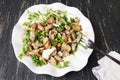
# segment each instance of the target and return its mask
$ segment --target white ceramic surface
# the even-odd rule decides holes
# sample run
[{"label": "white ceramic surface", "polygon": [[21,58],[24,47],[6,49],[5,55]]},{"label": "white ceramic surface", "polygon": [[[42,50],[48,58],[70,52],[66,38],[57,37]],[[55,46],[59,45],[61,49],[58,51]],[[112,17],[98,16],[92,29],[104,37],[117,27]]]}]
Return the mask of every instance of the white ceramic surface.
[{"label": "white ceramic surface", "polygon": [[33,63],[30,57],[26,57],[26,56],[24,57],[20,60],[18,57],[22,50],[22,42],[21,37],[23,34],[23,28],[24,26],[22,24],[27,21],[28,14],[27,13],[28,10],[31,11],[35,12],[39,10],[44,13],[47,10],[45,9],[51,8],[55,10],[57,9],[61,10],[65,10],[69,13],[71,14],[68,16],[76,17],[80,18],[80,23],[82,26],[84,34],[85,33],[86,33],[88,38],[94,41],[94,34],[92,26],[90,22],[78,9],[74,7],[70,7],[65,5],[61,3],[54,3],[52,4],[43,4],[35,5],[31,7],[26,10],[25,11],[22,15],[17,23],[14,27],[12,35],[12,44],[14,49],[15,55],[18,60],[23,63],[33,72],[37,74],[46,74],[57,77],[63,76],[65,74],[71,71],[78,71],[85,67],[88,61],[88,59],[91,54],[93,50],[92,49],[88,49],[86,50],[80,46],[78,48],[77,53],[76,51],[75,55],[71,56],[70,60],[70,64],[69,67],[61,69],[59,69],[49,64],[45,65],[46,66],[39,67],[34,64]]}]

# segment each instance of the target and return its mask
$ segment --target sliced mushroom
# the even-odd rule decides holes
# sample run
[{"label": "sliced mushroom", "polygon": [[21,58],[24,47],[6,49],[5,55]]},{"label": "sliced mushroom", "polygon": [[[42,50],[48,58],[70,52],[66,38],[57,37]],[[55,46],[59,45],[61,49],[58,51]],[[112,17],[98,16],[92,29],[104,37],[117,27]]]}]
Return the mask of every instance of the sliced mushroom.
[{"label": "sliced mushroom", "polygon": [[43,39],[43,45],[47,43],[49,40],[50,39],[46,37],[44,38]]},{"label": "sliced mushroom", "polygon": [[34,22],[30,27],[34,30],[36,30],[37,26],[36,22],[35,24]]},{"label": "sliced mushroom", "polygon": [[50,62],[50,64],[55,66],[57,63],[57,62],[54,57],[50,57],[49,64]]},{"label": "sliced mushroom", "polygon": [[41,57],[43,56],[39,56],[39,60],[43,61],[46,65],[47,64],[46,60],[43,58]]},{"label": "sliced mushroom", "polygon": [[59,43],[58,42],[57,47],[61,47],[61,45],[63,44]]},{"label": "sliced mushroom", "polygon": [[47,49],[51,48],[51,46],[50,42],[48,42],[44,45],[45,49]]},{"label": "sliced mushroom", "polygon": [[63,54],[61,51],[58,51],[58,55],[61,57]]},{"label": "sliced mushroom", "polygon": [[44,29],[44,27],[40,24],[42,23],[38,23],[38,29],[41,31],[45,30]]},{"label": "sliced mushroom", "polygon": [[67,40],[67,38],[64,32],[62,35],[62,39],[66,40],[65,41],[66,43]]},{"label": "sliced mushroom", "polygon": [[79,22],[81,20],[77,17],[76,16],[74,20],[76,21],[74,22]]},{"label": "sliced mushroom", "polygon": [[55,34],[54,35],[58,34],[57,30],[55,28],[51,30],[51,34]]},{"label": "sliced mushroom", "polygon": [[58,20],[56,20],[56,24],[61,25],[62,23]]},{"label": "sliced mushroom", "polygon": [[39,48],[39,54],[42,54],[44,49],[44,47],[40,47],[42,48]]},{"label": "sliced mushroom", "polygon": [[49,31],[49,38],[50,40],[54,40],[55,36],[56,35],[52,34],[52,31]]},{"label": "sliced mushroom", "polygon": [[38,48],[43,46],[43,44],[38,44],[34,42],[32,43],[31,44],[34,49],[38,49]]},{"label": "sliced mushroom", "polygon": [[57,54],[57,50],[56,49],[52,52],[51,56],[55,56]]},{"label": "sliced mushroom", "polygon": [[81,39],[81,36],[77,36],[76,42],[79,43]]},{"label": "sliced mushroom", "polygon": [[61,51],[65,51],[70,52],[71,51],[71,47],[65,43],[63,43],[61,49]]},{"label": "sliced mushroom", "polygon": [[68,35],[70,35],[70,31],[66,30],[65,29],[65,33]]},{"label": "sliced mushroom", "polygon": [[45,29],[45,30],[49,30],[53,28],[53,26],[54,25],[50,24],[46,26]]},{"label": "sliced mushroom", "polygon": [[49,24],[54,23],[55,23],[55,21],[54,17],[50,17],[47,22],[47,23],[51,23]]},{"label": "sliced mushroom", "polygon": [[67,43],[71,43],[72,41],[71,37],[69,35],[68,38]]},{"label": "sliced mushroom", "polygon": [[73,33],[71,35],[73,40],[75,40],[76,36],[75,32],[71,32]]},{"label": "sliced mushroom", "polygon": [[63,61],[63,60],[60,56],[56,55],[54,56],[57,61]]},{"label": "sliced mushroom", "polygon": [[25,56],[26,55],[29,56],[34,53],[31,52],[30,51],[26,52]]},{"label": "sliced mushroom", "polygon": [[72,50],[75,51],[77,46],[77,44],[76,43],[72,43]]},{"label": "sliced mushroom", "polygon": [[62,56],[65,57],[69,56],[69,52],[65,51],[61,52],[63,53]]},{"label": "sliced mushroom", "polygon": [[39,49],[35,49],[37,50],[33,50],[30,52],[34,53],[34,54],[39,52]]},{"label": "sliced mushroom", "polygon": [[55,38],[56,37],[52,34],[50,35],[49,36],[50,40],[54,40]]},{"label": "sliced mushroom", "polygon": [[65,28],[66,30],[70,30],[70,26],[67,26],[66,24]]},{"label": "sliced mushroom", "polygon": [[75,31],[81,31],[82,29],[80,25],[74,25],[73,28]]}]

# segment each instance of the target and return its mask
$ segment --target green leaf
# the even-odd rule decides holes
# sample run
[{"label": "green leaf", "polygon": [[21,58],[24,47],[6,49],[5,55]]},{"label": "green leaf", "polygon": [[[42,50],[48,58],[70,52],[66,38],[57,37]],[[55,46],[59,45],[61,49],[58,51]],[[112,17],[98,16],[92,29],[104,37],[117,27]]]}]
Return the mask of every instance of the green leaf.
[{"label": "green leaf", "polygon": [[39,66],[42,66],[46,64],[41,60],[38,59],[40,58],[36,55],[35,54],[31,55],[31,58],[34,63]]},{"label": "green leaf", "polygon": [[36,33],[37,37],[37,41],[38,43],[42,43],[43,42],[43,38],[47,36],[48,36],[49,30],[47,30],[45,31]]},{"label": "green leaf", "polygon": [[63,18],[59,18],[59,19],[63,24],[67,25],[67,23]]},{"label": "green leaf", "polygon": [[24,22],[23,25],[25,26],[29,26],[30,24],[30,22]]},{"label": "green leaf", "polygon": [[18,57],[20,58],[18,59],[23,59],[21,58],[25,55],[23,51]]},{"label": "green leaf", "polygon": [[58,35],[57,34],[54,40],[51,40],[51,44],[53,44],[53,45],[58,43],[62,43],[66,41],[63,39],[61,39],[63,38]]},{"label": "green leaf", "polygon": [[69,61],[65,61],[62,66],[62,64],[61,63],[59,63],[55,66],[60,69],[63,68],[70,66],[69,65]]},{"label": "green leaf", "polygon": [[70,18],[70,23],[76,22],[74,20],[74,18]]},{"label": "green leaf", "polygon": [[24,47],[23,45],[23,51],[24,53],[30,50],[28,46],[29,45],[25,45]]},{"label": "green leaf", "polygon": [[64,63],[64,67],[68,67],[69,65],[69,61],[65,61]]},{"label": "green leaf", "polygon": [[56,30],[59,32],[63,32],[65,28],[63,27],[65,26],[59,25],[61,26],[56,26]]}]

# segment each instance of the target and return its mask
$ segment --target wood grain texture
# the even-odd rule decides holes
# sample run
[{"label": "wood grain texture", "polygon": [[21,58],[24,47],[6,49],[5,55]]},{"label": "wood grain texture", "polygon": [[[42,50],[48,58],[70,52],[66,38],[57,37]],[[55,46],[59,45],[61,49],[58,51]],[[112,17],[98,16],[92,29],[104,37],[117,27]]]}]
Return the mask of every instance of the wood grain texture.
[{"label": "wood grain texture", "polygon": [[119,28],[120,22],[120,0],[18,0],[0,0],[0,80],[97,80],[93,75],[91,70],[92,68],[93,67],[98,65],[97,62],[97,60],[104,56],[100,54],[95,51],[93,51],[93,53],[90,57],[87,66],[80,71],[76,72],[71,72],[59,78],[57,78],[47,75],[38,75],[33,73],[23,64],[18,61],[15,56],[14,53],[11,43],[11,41],[12,31],[14,26],[17,22],[20,17],[25,10],[26,9],[31,6],[35,4],[47,4],[55,2],[61,2],[69,6],[73,6],[76,7],[81,10],[84,15],[89,18],[93,26],[94,31],[95,33],[95,37],[96,45],[100,48],[107,52],[111,51],[109,50],[114,50],[120,53],[120,26]]}]

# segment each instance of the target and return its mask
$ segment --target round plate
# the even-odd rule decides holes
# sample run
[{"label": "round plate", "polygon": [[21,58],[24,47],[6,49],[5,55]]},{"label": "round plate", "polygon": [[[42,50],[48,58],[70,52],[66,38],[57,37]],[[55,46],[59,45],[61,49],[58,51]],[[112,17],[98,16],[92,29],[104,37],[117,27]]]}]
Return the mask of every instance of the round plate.
[{"label": "round plate", "polygon": [[88,59],[91,54],[93,50],[91,49],[84,49],[83,47],[79,46],[77,51],[76,51],[75,55],[72,55],[67,58],[71,60],[70,61],[69,67],[68,67],[61,69],[56,68],[56,67],[49,64],[46,65],[41,67],[34,64],[33,63],[30,57],[27,57],[25,56],[20,60],[18,57],[22,50],[22,42],[21,38],[24,32],[23,29],[23,23],[27,21],[28,16],[27,12],[28,10],[32,12],[35,12],[39,10],[40,11],[43,13],[49,8],[52,8],[54,10],[58,9],[61,10],[66,11],[72,15],[74,17],[78,17],[80,19],[80,23],[82,26],[83,31],[86,35],[87,33],[87,38],[92,39],[90,40],[94,41],[94,34],[92,26],[89,20],[81,13],[82,12],[78,10],[78,9],[74,7],[70,7],[65,5],[61,3],[55,3],[51,4],[43,4],[35,5],[31,7],[26,10],[25,11],[22,15],[17,23],[14,27],[12,35],[12,44],[14,49],[15,55],[18,60],[23,63],[33,72],[37,74],[46,74],[51,75],[57,77],[63,76],[65,74],[71,71],[78,71],[85,67],[88,61]]}]

